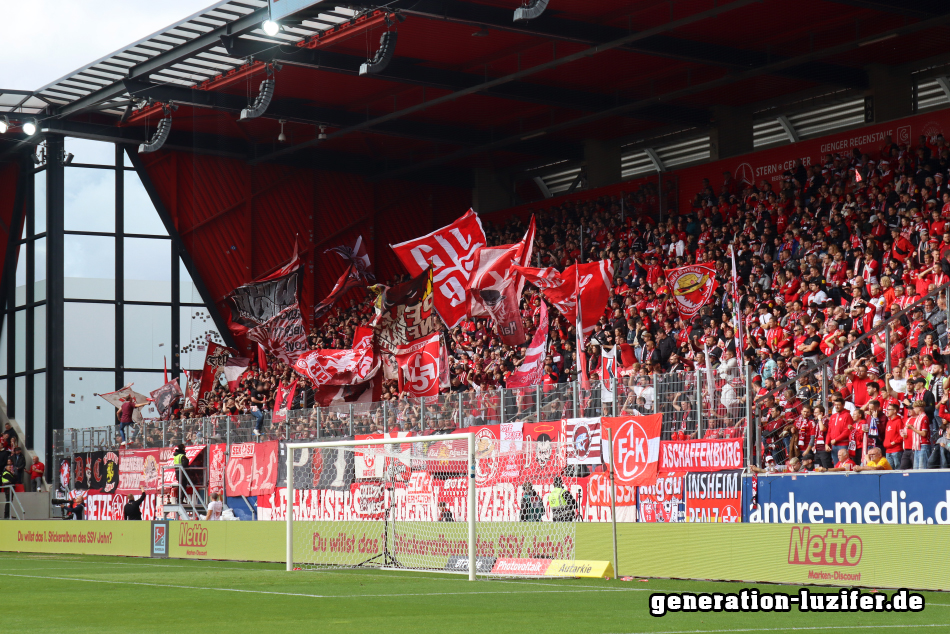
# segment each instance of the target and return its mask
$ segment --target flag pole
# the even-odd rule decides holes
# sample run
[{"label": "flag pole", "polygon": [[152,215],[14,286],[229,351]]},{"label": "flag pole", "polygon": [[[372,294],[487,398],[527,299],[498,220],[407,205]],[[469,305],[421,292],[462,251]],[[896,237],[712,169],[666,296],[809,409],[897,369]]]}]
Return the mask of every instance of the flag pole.
[{"label": "flag pole", "polygon": [[611,515],[612,527],[613,549],[613,556],[614,576],[619,579],[618,551],[617,542],[617,531],[616,508],[615,499],[616,501],[616,493],[613,452],[612,433],[612,428],[608,428],[608,445],[610,449],[610,461],[609,465],[610,469],[611,499]]}]

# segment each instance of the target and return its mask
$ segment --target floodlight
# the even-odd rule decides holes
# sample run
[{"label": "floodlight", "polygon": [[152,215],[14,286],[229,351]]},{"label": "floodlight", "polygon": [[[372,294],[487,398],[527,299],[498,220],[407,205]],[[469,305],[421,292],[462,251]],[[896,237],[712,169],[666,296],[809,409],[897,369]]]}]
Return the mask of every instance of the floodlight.
[{"label": "floodlight", "polygon": [[8,117],[5,114],[0,117],[0,134],[5,134],[8,130],[10,126]]},{"label": "floodlight", "polygon": [[281,28],[280,24],[272,20],[268,20],[264,21],[262,25],[262,29],[266,35],[271,36],[276,36],[280,32]]},{"label": "floodlight", "polygon": [[23,123],[22,128],[24,133],[31,136],[36,133],[37,129],[36,121],[31,119]]}]

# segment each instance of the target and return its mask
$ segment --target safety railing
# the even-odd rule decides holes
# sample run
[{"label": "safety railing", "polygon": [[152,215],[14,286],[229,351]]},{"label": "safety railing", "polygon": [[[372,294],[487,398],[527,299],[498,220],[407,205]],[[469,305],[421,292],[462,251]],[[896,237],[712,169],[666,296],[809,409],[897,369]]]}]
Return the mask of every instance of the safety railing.
[{"label": "safety railing", "polygon": [[[928,356],[931,364],[947,345],[948,321],[950,302],[950,283],[932,290],[915,302],[883,319],[865,334],[855,337],[831,355],[820,355],[801,364],[792,378],[777,383],[773,388],[754,400],[752,408],[754,451],[749,453],[753,463],[760,465],[770,446],[778,446],[781,432],[775,430],[763,431],[763,425],[769,422],[765,416],[767,404],[785,395],[812,407],[822,407],[826,416],[830,414],[829,399],[831,392],[846,388],[849,375],[862,367],[876,370],[885,395],[889,392],[904,392],[901,388],[913,372],[911,368],[923,368]],[[921,311],[925,320],[932,326],[931,330],[914,333],[912,320],[916,311]],[[935,309],[930,315],[939,315],[939,299],[945,299],[942,317],[934,324],[928,320],[927,305],[932,300]],[[935,391],[938,401],[942,394],[943,384],[928,382],[928,388]],[[842,337],[848,338],[850,333],[842,333]],[[929,344],[927,334],[933,337]]]},{"label": "safety railing", "polygon": [[10,511],[11,509],[15,517],[14,519],[21,520],[26,516],[25,511],[18,497],[15,489],[15,485],[2,485],[0,488],[3,494],[3,502],[4,508],[3,519],[10,519]]},{"label": "safety railing", "polygon": [[[224,415],[166,421],[149,421],[127,428],[128,442],[125,449],[160,448],[178,445],[226,444],[231,445],[262,440],[313,440],[341,438],[364,434],[399,432],[442,434],[461,428],[519,422],[557,422],[565,418],[662,414],[662,440],[747,437],[750,404],[751,374],[748,368],[723,365],[714,370],[692,370],[649,375],[616,376],[611,382],[591,381],[587,390],[578,382],[474,392],[452,392],[424,398],[402,397],[396,400],[362,403],[346,403],[323,408],[289,410],[282,422],[274,423],[273,412],[263,412],[260,437],[254,434],[258,421],[254,414]],[[67,457],[80,452],[119,450],[121,439],[116,426],[89,428],[70,428],[54,431],[54,458]]]}]

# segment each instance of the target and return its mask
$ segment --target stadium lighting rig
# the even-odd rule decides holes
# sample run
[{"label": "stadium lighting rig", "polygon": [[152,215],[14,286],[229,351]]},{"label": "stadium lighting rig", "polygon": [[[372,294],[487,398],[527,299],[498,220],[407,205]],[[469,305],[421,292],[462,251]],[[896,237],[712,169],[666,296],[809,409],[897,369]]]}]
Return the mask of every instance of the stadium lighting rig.
[{"label": "stadium lighting rig", "polygon": [[22,120],[15,120],[11,122],[8,115],[0,115],[0,134],[4,134],[19,125],[21,129],[26,135],[31,136],[37,132],[38,128],[38,122],[33,118]]},{"label": "stadium lighting rig", "polygon": [[516,22],[521,21],[525,21],[534,19],[540,16],[545,10],[550,0],[532,0],[526,3],[515,11],[513,20]]},{"label": "stadium lighting rig", "polygon": [[282,27],[278,22],[268,19],[262,23],[261,27],[265,34],[272,37],[277,35],[281,31]]},{"label": "stadium lighting rig", "polygon": [[0,117],[0,134],[4,134],[8,131],[10,127],[10,123],[8,118],[5,114]]},{"label": "stadium lighting rig", "polygon": [[168,104],[160,104],[165,116],[160,122],[155,132],[149,142],[141,144],[138,149],[138,153],[142,154],[155,152],[162,148],[166,141],[170,133],[172,124],[171,112],[177,110],[178,106],[170,103]]}]

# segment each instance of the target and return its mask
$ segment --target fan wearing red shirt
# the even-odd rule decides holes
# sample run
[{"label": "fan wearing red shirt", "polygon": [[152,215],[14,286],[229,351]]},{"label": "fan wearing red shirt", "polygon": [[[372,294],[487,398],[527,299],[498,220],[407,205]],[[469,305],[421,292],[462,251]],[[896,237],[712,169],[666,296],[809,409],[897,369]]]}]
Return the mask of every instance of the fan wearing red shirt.
[{"label": "fan wearing red shirt", "polygon": [[848,370],[847,372],[850,376],[850,384],[853,395],[853,402],[859,408],[864,406],[867,402],[869,398],[867,389],[867,385],[872,382],[872,378],[868,377],[867,369],[863,364],[858,366],[855,370]]},{"label": "fan wearing red shirt", "polygon": [[904,451],[904,439],[901,433],[904,429],[904,418],[898,412],[898,407],[897,403],[891,402],[887,404],[887,422],[884,426],[884,455],[891,464],[891,469],[899,469],[901,465],[901,455]]},{"label": "fan wearing red shirt", "polygon": [[849,439],[852,427],[852,416],[844,407],[844,401],[842,397],[837,397],[834,401],[834,410],[830,417],[829,422],[827,440],[827,444],[833,451],[844,450],[847,452]]},{"label": "fan wearing red shirt", "polygon": [[922,400],[916,400],[913,404],[914,415],[908,417],[904,430],[904,453],[902,457],[901,469],[927,469],[930,452],[930,424],[929,419],[924,410],[927,404]]}]

